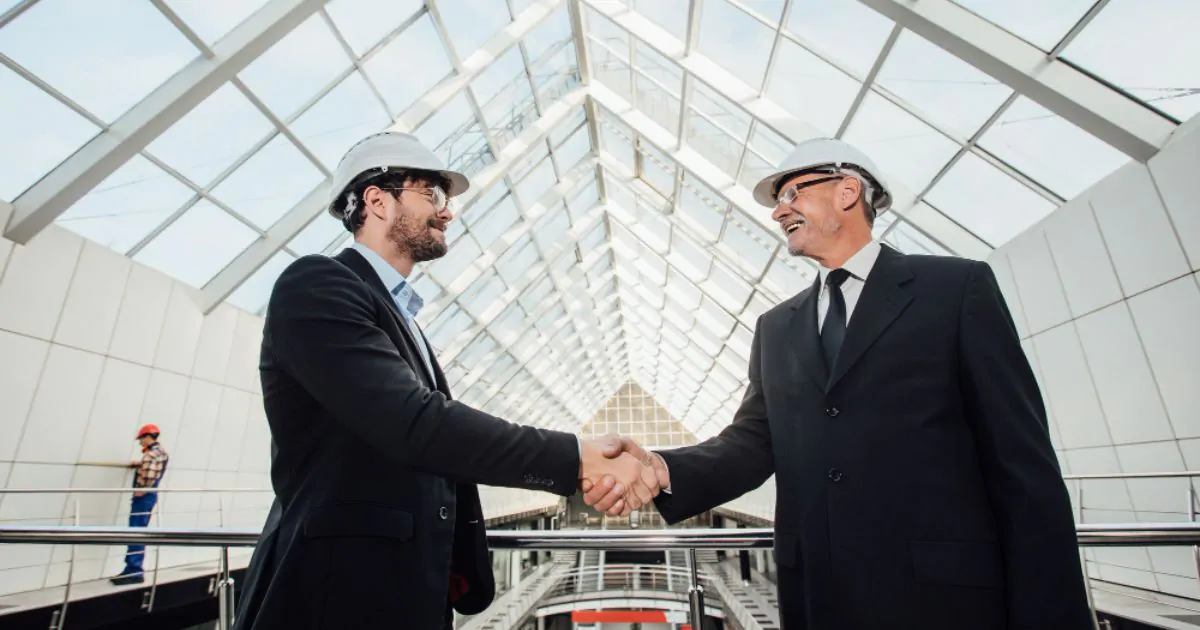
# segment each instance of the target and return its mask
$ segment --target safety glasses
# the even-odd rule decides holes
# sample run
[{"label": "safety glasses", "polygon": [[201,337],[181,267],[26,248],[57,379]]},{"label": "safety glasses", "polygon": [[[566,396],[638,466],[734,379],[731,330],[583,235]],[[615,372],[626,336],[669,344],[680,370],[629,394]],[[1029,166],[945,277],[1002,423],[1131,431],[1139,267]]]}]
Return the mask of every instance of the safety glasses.
[{"label": "safety glasses", "polygon": [[777,205],[791,205],[797,198],[801,190],[824,183],[831,181],[843,179],[846,176],[840,175],[832,175],[795,184],[781,191],[777,197]]}]

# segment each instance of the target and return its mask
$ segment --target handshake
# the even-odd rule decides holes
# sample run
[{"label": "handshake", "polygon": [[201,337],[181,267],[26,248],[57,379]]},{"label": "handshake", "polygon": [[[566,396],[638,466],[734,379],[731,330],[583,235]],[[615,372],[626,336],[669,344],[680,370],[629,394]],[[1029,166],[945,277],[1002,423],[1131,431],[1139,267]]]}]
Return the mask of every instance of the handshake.
[{"label": "handshake", "polygon": [[665,462],[660,455],[646,451],[630,438],[612,435],[601,438],[581,441],[582,456],[580,474],[580,489],[584,494],[585,504],[611,516],[626,516],[648,504],[664,489],[670,486],[669,473]]}]

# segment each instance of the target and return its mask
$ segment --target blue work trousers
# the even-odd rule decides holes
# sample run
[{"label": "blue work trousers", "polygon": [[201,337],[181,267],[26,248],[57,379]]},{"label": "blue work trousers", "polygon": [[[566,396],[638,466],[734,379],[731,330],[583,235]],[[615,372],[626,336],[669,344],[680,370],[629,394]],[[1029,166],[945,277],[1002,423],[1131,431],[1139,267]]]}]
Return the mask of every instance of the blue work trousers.
[{"label": "blue work trousers", "polygon": [[[146,527],[149,523],[152,511],[157,501],[157,492],[148,492],[139,497],[134,496],[131,502],[131,510],[129,521],[129,527]],[[126,565],[121,574],[138,574],[143,573],[143,562],[145,554],[145,545],[129,545],[125,559]]]}]

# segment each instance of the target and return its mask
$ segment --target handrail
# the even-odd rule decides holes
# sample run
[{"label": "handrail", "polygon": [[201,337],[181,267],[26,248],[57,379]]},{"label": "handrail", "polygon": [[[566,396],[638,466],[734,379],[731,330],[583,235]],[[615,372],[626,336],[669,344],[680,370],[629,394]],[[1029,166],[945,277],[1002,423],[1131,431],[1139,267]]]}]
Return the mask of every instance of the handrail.
[{"label": "handrail", "polygon": [[[127,493],[133,491],[159,493],[178,493],[249,492],[273,492],[273,488],[268,487],[262,488],[135,488],[129,487],[107,488],[82,488],[0,488],[0,494],[79,493]],[[1200,477],[1200,471],[1173,471],[1169,472],[1107,473],[1069,474],[1061,476],[1066,481],[1083,480],[1184,478],[1193,478]]]},{"label": "handrail", "polygon": [[[498,530],[487,533],[488,545],[495,550],[616,550],[633,551],[677,549],[753,549],[773,547],[773,530],[767,528],[742,529],[583,530],[529,531]],[[0,544],[147,545],[219,547],[250,547],[256,545],[260,532],[258,528],[143,528],[92,526],[0,526]],[[1077,524],[1078,545],[1086,547],[1131,546],[1187,546],[1200,544],[1200,523],[1175,522],[1171,523],[1096,524]]]}]

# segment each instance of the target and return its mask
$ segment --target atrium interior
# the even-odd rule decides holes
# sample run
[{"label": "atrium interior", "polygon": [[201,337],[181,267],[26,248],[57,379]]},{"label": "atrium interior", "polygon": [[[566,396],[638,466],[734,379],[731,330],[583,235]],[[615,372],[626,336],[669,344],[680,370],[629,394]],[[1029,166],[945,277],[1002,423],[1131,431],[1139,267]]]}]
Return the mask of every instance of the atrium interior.
[{"label": "atrium interior", "polygon": [[[873,225],[875,239],[896,251],[983,260],[993,269],[1042,394],[1053,444],[1079,526],[1198,522],[1200,466],[1200,6],[1193,0],[68,0],[0,0],[0,533],[0,628],[225,627],[222,576],[242,579],[249,547],[150,545],[153,585],[112,586],[126,553],[124,545],[25,543],[3,532],[34,526],[121,526],[130,518],[130,460],[140,456],[134,434],[147,421],[160,426],[171,464],[150,527],[259,531],[272,504],[271,441],[258,370],[265,312],[275,281],[299,257],[342,252],[354,237],[325,211],[339,159],[359,139],[385,129],[411,133],[472,184],[453,204],[445,257],[418,266],[408,281],[425,302],[417,317],[456,400],[513,422],[594,437],[626,434],[648,448],[671,449],[708,441],[731,423],[747,388],[752,339],[759,316],[815,284],[817,263],[789,253],[787,236],[751,191],[800,141],[838,137],[866,152],[881,169],[894,203]],[[748,549],[493,549],[498,598],[484,614],[458,619],[459,628],[678,628],[686,626],[695,584],[702,584],[708,628],[778,629],[776,569],[769,541]],[[1200,536],[1183,544],[1081,546],[1093,607],[1109,628],[1200,628]],[[748,494],[669,528],[652,508],[610,518],[569,497],[512,488],[480,488],[489,531],[771,529],[779,496],[771,479]]]}]

